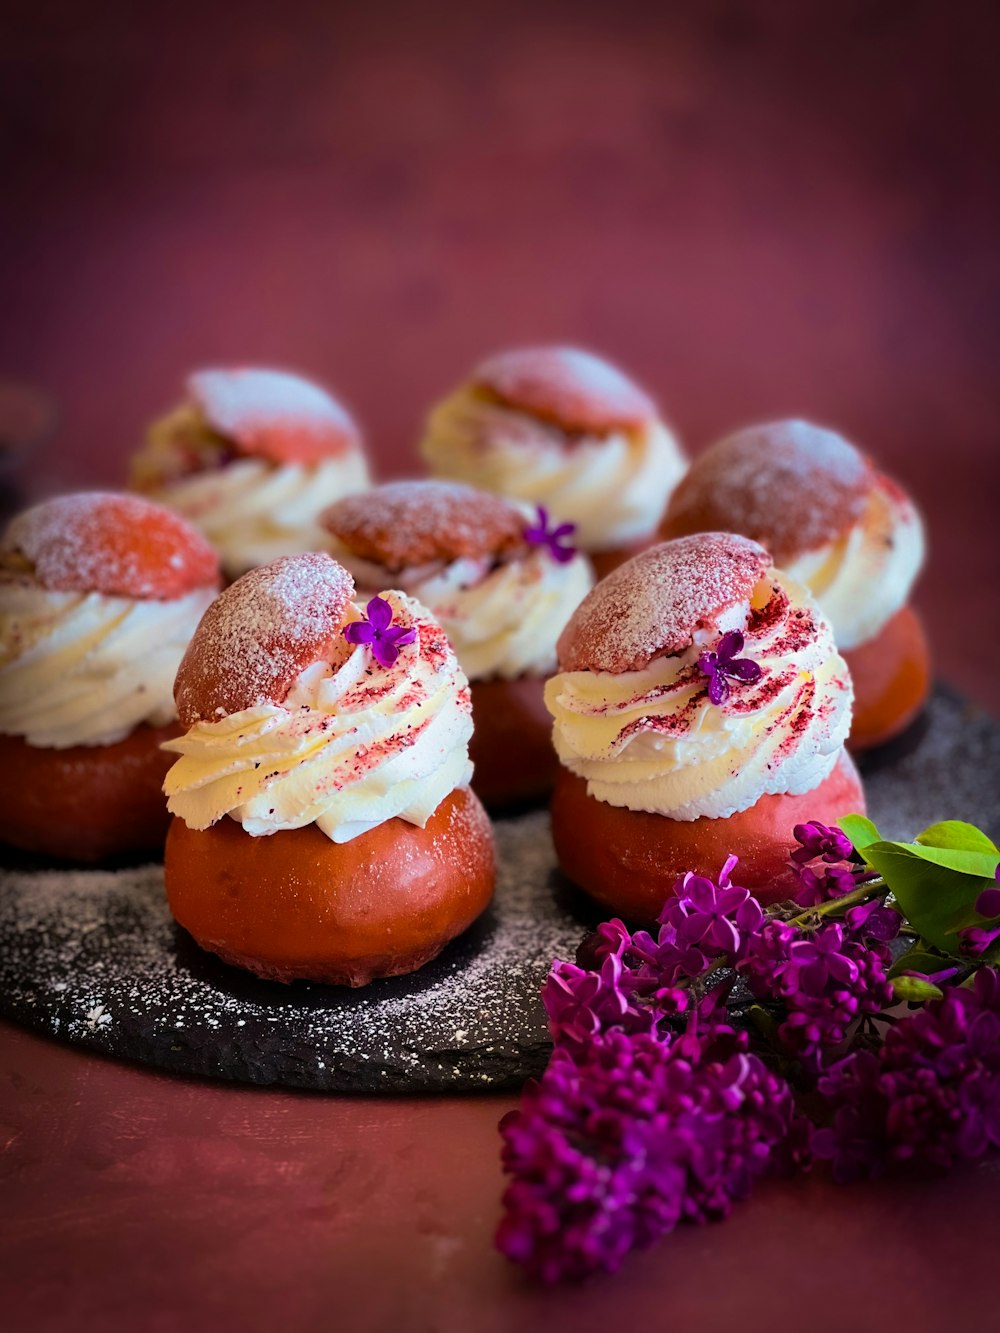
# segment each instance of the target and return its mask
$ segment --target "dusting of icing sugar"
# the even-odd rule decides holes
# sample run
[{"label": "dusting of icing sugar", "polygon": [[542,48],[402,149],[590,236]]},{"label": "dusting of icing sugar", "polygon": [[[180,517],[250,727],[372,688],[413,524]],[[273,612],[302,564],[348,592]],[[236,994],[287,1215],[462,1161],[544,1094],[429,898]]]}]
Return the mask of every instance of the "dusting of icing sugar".
[{"label": "dusting of icing sugar", "polygon": [[877,476],[867,458],[840,435],[802,421],[792,420],[753,426],[722,439],[696,458],[673,494],[663,526],[664,534],[674,537],[703,530],[735,531],[763,544],[778,565],[838,539],[860,518]]},{"label": "dusting of icing sugar", "polygon": [[656,405],[648,395],[614,366],[591,353],[573,347],[547,346],[513,350],[495,355],[479,365],[473,374],[472,384],[487,390],[512,407],[555,421],[570,430],[601,431],[641,426],[657,416]]},{"label": "dusting of icing sugar", "polygon": [[500,555],[525,548],[524,531],[527,522],[521,510],[504,498],[463,484],[432,480],[409,480],[387,484],[337,501],[324,512],[320,521],[351,554],[395,570],[435,561]]},{"label": "dusting of icing sugar", "polygon": [[211,429],[246,453],[262,456],[276,462],[294,461],[304,463],[360,448],[359,430],[346,409],[322,388],[298,376],[270,369],[208,369],[192,374],[186,387]]},{"label": "dusting of icing sugar", "polygon": [[[356,1093],[515,1089],[545,1063],[548,1042],[538,990],[554,957],[570,960],[595,918],[575,914],[583,905],[560,885],[546,813],[495,822],[499,878],[494,906],[481,922],[413,976],[383,981],[357,991],[299,983],[289,987],[257,980],[202,953],[172,922],[164,897],[162,866],[115,870],[0,871],[0,1013],[74,1045],[182,1073],[247,1082]],[[887,839],[907,839],[936,820],[960,815],[1000,838],[1000,815],[994,795],[1000,782],[1000,727],[986,713],[945,690],[932,696],[926,733],[864,770],[869,814]]]},{"label": "dusting of icing sugar", "polygon": [[149,600],[174,600],[203,587],[217,585],[220,565],[215,550],[199,532],[171,510],[138,496],[105,492],[84,492],[49,499],[21,513],[9,523],[2,541],[2,550],[30,562],[36,581],[54,591],[79,591]]},{"label": "dusting of icing sugar", "polygon": [[355,586],[349,573],[327,554],[312,553],[285,557],[249,572],[223,592],[206,612],[179,666],[174,692],[180,720],[187,727],[199,720],[210,720],[264,704],[283,702],[296,677],[310,664],[339,649],[341,623]]},{"label": "dusting of icing sugar", "polygon": [[691,645],[698,630],[714,627],[719,613],[748,602],[752,591],[770,564],[768,554],[756,543],[729,533],[713,532],[693,535],[651,547],[617,568],[588,594],[568,623],[558,642],[559,665],[562,671],[592,670],[617,674],[643,669],[655,656],[678,654]]},{"label": "dusting of icing sugar", "polygon": [[[499,872],[495,901],[484,917],[433,961],[411,976],[387,979],[357,990],[298,982],[291,986],[256,979],[201,952],[173,922],[165,900],[161,865],[107,871],[0,872],[0,1011],[72,1043],[175,1070],[213,1077],[340,1091],[484,1090],[516,1087],[545,1063],[549,1042],[539,990],[554,957],[573,958],[578,943],[595,918],[575,915],[551,890],[555,859],[544,811],[495,824]],[[490,836],[490,822],[479,807],[469,833]],[[445,838],[429,854],[446,855]]]}]

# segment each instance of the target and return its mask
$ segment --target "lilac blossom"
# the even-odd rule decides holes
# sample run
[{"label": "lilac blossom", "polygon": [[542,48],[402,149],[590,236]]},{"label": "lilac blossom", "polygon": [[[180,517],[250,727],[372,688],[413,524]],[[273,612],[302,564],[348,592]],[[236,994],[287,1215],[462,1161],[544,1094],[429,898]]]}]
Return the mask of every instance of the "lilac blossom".
[{"label": "lilac blossom", "polygon": [[353,645],[368,645],[374,657],[384,669],[391,667],[398,658],[400,647],[413,642],[416,637],[416,628],[412,626],[407,629],[392,626],[393,612],[390,603],[378,595],[367,602],[366,610],[367,618],[345,625],[343,632],[344,638]]},{"label": "lilac blossom", "polygon": [[728,699],[730,692],[729,679],[751,683],[757,681],[762,673],[761,667],[750,659],[736,656],[742,651],[745,641],[743,633],[737,629],[724,634],[715,649],[702,652],[698,659],[698,669],[709,678],[708,695],[711,702],[716,705],[721,705]]}]

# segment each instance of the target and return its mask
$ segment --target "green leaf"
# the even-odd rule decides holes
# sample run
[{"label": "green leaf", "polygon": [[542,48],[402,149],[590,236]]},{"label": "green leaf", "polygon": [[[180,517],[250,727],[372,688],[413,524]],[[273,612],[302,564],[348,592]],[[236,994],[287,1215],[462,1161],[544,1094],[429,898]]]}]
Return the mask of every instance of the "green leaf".
[{"label": "green leaf", "polygon": [[893,980],[893,991],[894,999],[910,1002],[922,1002],[932,999],[940,998],[943,993],[939,987],[932,983],[919,978],[907,976],[900,976]]},{"label": "green leaf", "polygon": [[946,955],[929,952],[924,941],[920,942],[898,958],[887,974],[890,980],[894,980],[897,976],[906,971],[912,971],[933,974],[946,968],[952,962]]},{"label": "green leaf", "polygon": [[924,846],[974,852],[981,852],[992,856],[995,860],[1000,855],[1000,851],[987,835],[975,826],[965,822],[952,820],[936,823],[917,835],[915,841]]},{"label": "green leaf", "polygon": [[909,851],[912,855],[937,866],[982,879],[990,879],[994,877],[998,860],[997,853],[931,846],[915,843],[895,843],[890,845]]},{"label": "green leaf", "polygon": [[[914,844],[878,842],[866,847],[864,854],[869,863],[883,876],[904,915],[924,939],[936,948],[952,956],[959,953],[959,942],[955,932],[966,923],[980,892],[994,883],[992,867],[987,875],[971,873],[962,868],[933,861],[924,854],[930,850]],[[982,853],[941,853],[960,858],[978,858]]]},{"label": "green leaf", "polygon": [[838,825],[850,840],[858,853],[863,854],[866,847],[872,843],[879,841],[881,836],[875,824],[863,815],[857,814],[851,814],[839,819]]}]

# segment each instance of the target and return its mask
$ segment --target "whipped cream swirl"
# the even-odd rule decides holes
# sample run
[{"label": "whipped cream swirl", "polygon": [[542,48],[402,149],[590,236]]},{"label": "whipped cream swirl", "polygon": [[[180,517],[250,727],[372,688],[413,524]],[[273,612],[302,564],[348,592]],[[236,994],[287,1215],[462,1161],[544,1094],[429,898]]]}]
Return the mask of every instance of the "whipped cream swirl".
[{"label": "whipped cream swirl", "polygon": [[284,555],[324,549],[328,537],[316,520],[320,512],[340,497],[366,489],[370,482],[364,457],[358,450],[313,464],[273,465],[259,459],[238,459],[221,467],[192,472],[161,485],[144,489],[147,497],[169,506],[196,526],[219,551],[225,572],[232,578]]},{"label": "whipped cream swirl", "polygon": [[217,594],[214,588],[202,588],[177,599],[160,601],[48,590],[31,580],[13,577],[0,579],[0,733],[20,736],[33,746],[49,748],[108,745],[124,739],[140,722],[161,727],[176,718],[172,686],[178,665],[204,611]]},{"label": "whipped cream swirl", "polygon": [[644,538],[656,529],[669,496],[687,467],[676,440],[660,420],[634,430],[618,430],[600,435],[568,434],[557,426],[465,388],[443,401],[431,415],[421,450],[434,473],[549,508],[559,521],[572,521],[578,526],[573,541],[586,551],[602,551]]},{"label": "whipped cream swirl", "polygon": [[442,626],[468,679],[472,681],[494,678],[513,679],[524,675],[545,676],[556,667],[556,641],[572,614],[593,584],[593,573],[587,558],[578,554],[562,565],[541,549],[498,564],[490,557],[466,558],[417,566],[390,574],[381,566],[354,556],[337,541],[332,553],[352,574],[359,589],[373,591],[390,578],[429,609]]},{"label": "whipped cream swirl", "polygon": [[[544,698],[555,720],[553,741],[562,764],[588,781],[588,794],[611,805],[661,814],[676,820],[729,817],[769,793],[802,794],[815,788],[834,770],[849,730],[853,689],[845,662],[835,651],[831,630],[804,588],[772,570],[757,585],[748,604],[729,609],[712,633],[699,632],[693,645],[680,655],[657,657],[642,670],[617,674],[585,671],[561,673],[548,681]],[[733,680],[727,701],[712,705],[697,657],[730,629],[742,629],[746,642],[740,654],[761,666],[760,678],[751,684]]]},{"label": "whipped cream swirl", "polygon": [[[163,784],[170,811],[194,829],[205,829],[227,815],[256,837],[315,823],[334,843],[345,843],[396,816],[422,828],[443,800],[472,777],[467,747],[472,733],[469,686],[441,629],[420,604],[397,591],[380,594],[391,604],[394,626],[417,629],[415,641],[402,647],[393,666],[381,668],[365,645],[353,647],[340,639],[334,660],[311,663],[298,677],[284,702],[249,708],[216,721],[195,723],[185,735],[163,747],[180,755]],[[362,616],[355,606],[352,619]]]},{"label": "whipped cream swirl", "polygon": [[920,516],[909,498],[884,477],[879,477],[860,520],[838,541],[802,555],[785,565],[790,575],[807,586],[832,624],[835,640],[840,650],[850,650],[873,638],[905,604],[924,559],[924,534]]}]

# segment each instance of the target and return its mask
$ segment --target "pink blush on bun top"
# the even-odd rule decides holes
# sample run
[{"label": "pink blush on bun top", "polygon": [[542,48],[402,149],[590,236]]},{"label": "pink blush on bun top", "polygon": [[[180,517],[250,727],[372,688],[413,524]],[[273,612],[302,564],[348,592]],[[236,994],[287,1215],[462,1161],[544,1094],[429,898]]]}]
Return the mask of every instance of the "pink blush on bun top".
[{"label": "pink blush on bun top", "polygon": [[663,534],[673,537],[699,531],[726,530],[741,532],[766,546],[779,566],[839,538],[859,520],[878,477],[870,461],[840,435],[802,421],[788,420],[756,425],[724,438],[697,457],[673,494],[664,521]]},{"label": "pink blush on bun top", "polygon": [[504,404],[554,423],[565,430],[586,433],[604,433],[619,429],[638,429],[657,417],[656,405],[648,395],[612,365],[590,353],[570,347],[548,346],[514,350],[498,354],[484,361],[472,375],[472,386],[488,391]]},{"label": "pink blush on bun top", "polygon": [[187,389],[211,430],[226,440],[240,455],[260,457],[275,464],[293,463],[309,464],[360,449],[360,431],[346,410],[324,389],[298,376],[274,370],[246,368],[231,370],[204,370],[189,377]]},{"label": "pink blush on bun top", "polygon": [[250,571],[225,590],[205,613],[179,666],[174,693],[180,721],[188,727],[201,720],[212,720],[265,704],[281,704],[298,675],[308,666],[334,651],[355,585],[350,574],[329,555],[314,553],[285,557]]},{"label": "pink blush on bun top", "polygon": [[320,522],[355,556],[396,570],[432,562],[503,555],[526,548],[524,533],[527,521],[519,509],[501,496],[458,483],[430,480],[414,480],[386,484],[335,502],[321,516]]},{"label": "pink blush on bun top", "polygon": [[62,496],[40,503],[12,519],[0,544],[5,555],[18,558],[30,564],[34,578],[44,587],[56,591],[75,591],[148,600],[174,600],[201,588],[218,586],[220,565],[216,551],[198,531],[169,509],[140,497],[114,493],[92,492]]},{"label": "pink blush on bun top", "polygon": [[656,656],[679,654],[691,645],[698,628],[712,627],[722,611],[748,601],[754,588],[771,564],[770,555],[754,541],[728,533],[712,532],[684,537],[649,548],[617,568],[588,594],[564,629],[557,646],[561,671],[601,671],[616,674],[644,669]]}]

